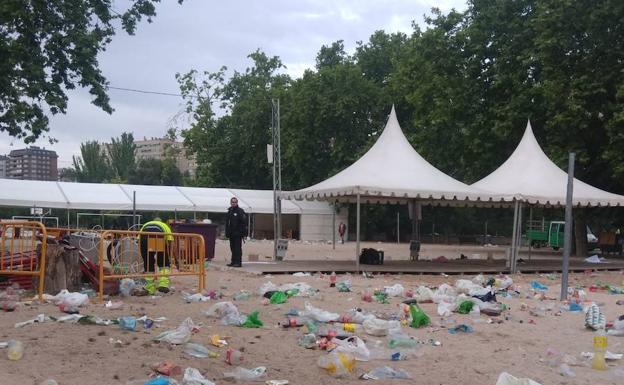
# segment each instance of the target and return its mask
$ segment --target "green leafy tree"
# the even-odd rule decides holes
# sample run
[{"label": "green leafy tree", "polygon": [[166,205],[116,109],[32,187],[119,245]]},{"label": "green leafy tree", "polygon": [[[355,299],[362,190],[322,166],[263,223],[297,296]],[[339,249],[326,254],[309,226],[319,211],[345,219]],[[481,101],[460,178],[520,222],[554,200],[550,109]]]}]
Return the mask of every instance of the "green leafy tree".
[{"label": "green leafy tree", "polygon": [[134,142],[133,134],[124,132],[119,138],[111,138],[111,144],[107,147],[110,164],[116,180],[120,183],[126,183],[136,167],[135,158],[136,146]]},{"label": "green leafy tree", "polygon": [[160,0],[130,0],[128,8],[121,13],[113,9],[113,4],[107,0],[79,0],[70,2],[62,0],[30,1],[18,0],[3,0],[0,4],[0,130],[30,143],[49,130],[48,112],[52,114],[66,113],[68,97],[65,92],[78,86],[88,88],[93,98],[92,103],[109,113],[113,112],[106,90],[107,82],[99,67],[97,55],[105,49],[116,32],[115,23],[120,20],[122,27],[128,34],[133,34],[139,21],[145,17],[149,23],[155,14],[155,4]]},{"label": "green leafy tree", "polygon": [[73,165],[77,182],[101,183],[107,180],[112,174],[108,159],[105,153],[97,141],[88,141],[81,144],[80,149],[81,153],[80,157],[73,156]]},{"label": "green leafy tree", "polygon": [[[271,142],[270,130],[271,122],[271,99],[280,96],[290,84],[290,77],[277,73],[284,66],[278,57],[270,57],[258,50],[248,56],[254,63],[243,73],[236,71],[226,83],[223,76],[224,68],[214,74],[205,72],[202,80],[196,79],[196,70],[178,77],[182,93],[187,101],[187,110],[193,121],[191,128],[182,132],[187,150],[196,156],[198,168],[197,176],[199,184],[247,188],[271,188],[271,171],[266,159],[266,144]],[[227,114],[217,119],[212,110],[212,102],[219,100]],[[191,102],[191,98],[198,99],[194,95],[201,95],[199,101]]]},{"label": "green leafy tree", "polygon": [[152,158],[147,158],[145,159],[140,159],[137,163],[136,167],[133,173],[130,177],[130,184],[149,185],[162,185],[162,161],[158,159]]},{"label": "green leafy tree", "polygon": [[174,158],[168,157],[163,159],[161,163],[161,174],[160,178],[161,182],[160,185],[171,186],[179,186],[183,185],[183,175],[177,166]]}]

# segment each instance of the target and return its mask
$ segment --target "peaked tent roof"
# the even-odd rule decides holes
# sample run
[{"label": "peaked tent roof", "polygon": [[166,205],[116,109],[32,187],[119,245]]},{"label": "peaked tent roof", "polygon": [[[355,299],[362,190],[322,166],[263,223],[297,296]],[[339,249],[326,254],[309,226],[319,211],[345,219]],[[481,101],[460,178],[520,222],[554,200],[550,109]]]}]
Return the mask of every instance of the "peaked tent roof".
[{"label": "peaked tent roof", "polygon": [[[567,185],[567,174],[548,158],[538,143],[531,128],[530,122],[528,122],[525,132],[519,144],[513,153],[502,165],[489,175],[472,185],[474,187],[503,194],[519,194],[521,199],[533,204],[552,206],[565,206]],[[573,187],[573,205],[578,206],[617,206],[624,205],[624,196],[610,193],[592,186],[574,178]]]},{"label": "peaked tent roof", "polygon": [[291,192],[283,192],[282,196],[288,199],[323,199],[333,197],[353,197],[359,193],[364,199],[370,201],[371,197],[390,199],[413,198],[432,200],[464,200],[475,201],[510,200],[514,197],[501,197],[467,185],[447,175],[429,163],[415,151],[403,133],[399,123],[393,106],[386,125],[383,132],[374,145],[357,161],[337,174],[311,187]]}]

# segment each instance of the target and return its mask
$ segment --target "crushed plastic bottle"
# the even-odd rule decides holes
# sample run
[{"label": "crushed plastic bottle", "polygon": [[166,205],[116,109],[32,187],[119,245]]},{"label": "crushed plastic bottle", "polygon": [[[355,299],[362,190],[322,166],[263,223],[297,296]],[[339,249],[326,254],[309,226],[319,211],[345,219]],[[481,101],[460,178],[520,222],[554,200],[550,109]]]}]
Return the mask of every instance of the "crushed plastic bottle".
[{"label": "crushed plastic bottle", "polygon": [[418,341],[410,338],[409,337],[399,336],[395,336],[397,337],[392,337],[388,342],[388,346],[392,349],[402,347],[412,348],[418,346]]},{"label": "crushed plastic bottle", "polygon": [[184,352],[189,355],[198,358],[205,358],[209,357],[211,358],[215,358],[219,356],[219,354],[210,350],[201,344],[191,343],[190,342],[185,344],[184,348]]},{"label": "crushed plastic bottle", "polygon": [[242,364],[244,359],[241,351],[234,349],[228,349],[226,352],[225,358],[225,362],[230,365],[238,365]]},{"label": "crushed plastic bottle", "polygon": [[233,299],[236,301],[240,301],[247,300],[251,299],[252,293],[246,290],[242,290],[240,291],[234,295]]},{"label": "crushed plastic bottle", "polygon": [[18,340],[9,340],[8,343],[8,347],[7,356],[9,360],[16,361],[21,359],[23,355],[24,349],[22,342]]},{"label": "crushed plastic bottle", "polygon": [[136,329],[136,318],[131,316],[126,316],[118,319],[119,325],[122,330],[135,331]]},{"label": "crushed plastic bottle", "polygon": [[251,369],[244,368],[240,366],[229,372],[225,372],[224,375],[225,378],[232,378],[237,380],[248,381],[255,381],[264,375],[266,371],[266,367],[261,366]]},{"label": "crushed plastic bottle", "polygon": [[381,366],[383,367],[378,367],[361,376],[362,379],[372,380],[393,379],[412,379],[411,375],[403,369],[395,369],[388,366]]}]

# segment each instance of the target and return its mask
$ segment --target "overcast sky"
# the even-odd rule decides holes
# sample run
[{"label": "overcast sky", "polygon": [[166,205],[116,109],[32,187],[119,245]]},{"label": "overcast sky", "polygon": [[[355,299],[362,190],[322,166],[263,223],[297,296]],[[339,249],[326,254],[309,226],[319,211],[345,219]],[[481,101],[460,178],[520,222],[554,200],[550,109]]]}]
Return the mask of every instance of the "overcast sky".
[{"label": "overcast sky", "polygon": [[[348,52],[352,53],[357,41],[366,41],[374,31],[382,29],[388,32],[400,31],[410,34],[412,20],[424,28],[423,17],[434,6],[445,12],[453,8],[460,10],[466,9],[465,1],[457,0],[348,0],[273,0],[253,1],[231,0],[224,2],[201,0],[187,0],[181,5],[172,0],[164,0],[157,8],[157,15],[151,24],[142,21],[133,37],[120,31],[104,53],[100,54],[100,65],[111,86],[174,93],[180,93],[174,77],[176,72],[185,72],[191,69],[215,71],[225,64],[229,70],[243,71],[251,64],[245,56],[259,48],[269,55],[279,56],[287,68],[286,72],[294,77],[300,76],[306,68],[313,68],[316,55],[321,46],[342,39]],[[107,141],[125,131],[133,131],[135,139],[164,136],[172,117],[181,110],[181,99],[176,97],[143,94],[114,90],[109,91],[114,112],[111,116],[91,104],[87,90],[70,91],[67,114],[51,118],[51,136],[59,141],[52,146],[44,138],[35,144],[57,151],[59,155],[59,167],[70,167],[72,155],[78,155],[80,143],[87,140]],[[23,148],[24,144],[2,132],[0,136],[0,154],[5,154],[16,148]],[[116,9],[122,11],[125,1],[113,0]]]}]

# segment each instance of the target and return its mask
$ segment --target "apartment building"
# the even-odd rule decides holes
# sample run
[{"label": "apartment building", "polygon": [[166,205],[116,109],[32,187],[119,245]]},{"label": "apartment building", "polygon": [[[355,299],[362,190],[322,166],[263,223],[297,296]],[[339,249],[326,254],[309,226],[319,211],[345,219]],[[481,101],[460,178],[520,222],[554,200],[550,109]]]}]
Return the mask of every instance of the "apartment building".
[{"label": "apartment building", "polygon": [[58,156],[55,151],[48,150],[34,146],[22,149],[13,150],[9,153],[5,168],[6,178],[28,180],[41,180],[56,181],[58,178],[58,173],[57,164]]}]

